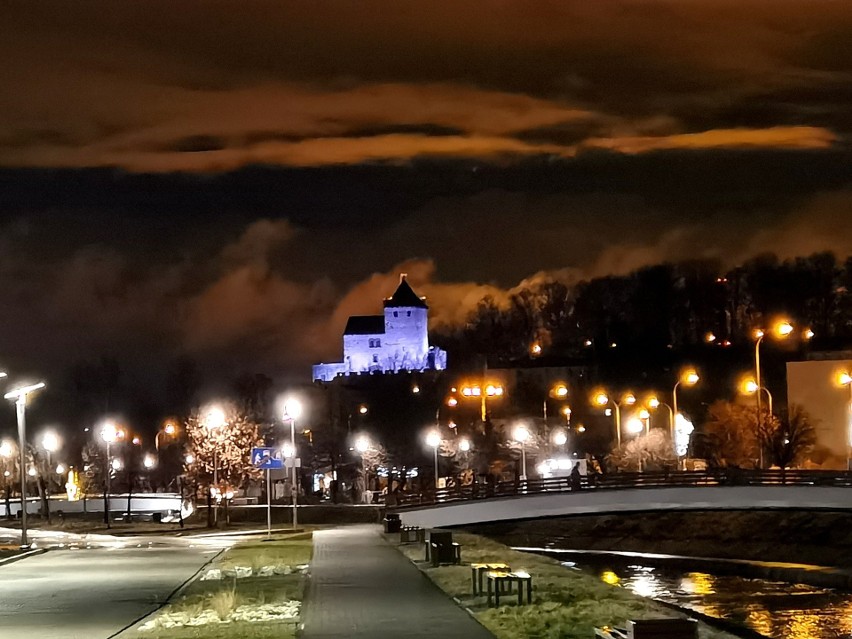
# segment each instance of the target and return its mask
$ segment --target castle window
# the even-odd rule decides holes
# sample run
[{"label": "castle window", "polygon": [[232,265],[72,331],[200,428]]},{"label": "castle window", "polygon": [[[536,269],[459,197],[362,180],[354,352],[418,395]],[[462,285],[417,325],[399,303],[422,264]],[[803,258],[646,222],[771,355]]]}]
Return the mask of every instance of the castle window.
[{"label": "castle window", "polygon": [[408,317],[412,316],[411,315],[411,311],[408,311],[407,314]]},{"label": "castle window", "polygon": [[378,338],[372,338],[368,340],[368,346],[371,348],[380,348],[381,346],[381,340]]},{"label": "castle window", "polygon": [[394,311],[393,314],[394,317],[397,318],[398,318],[398,312],[396,311]]},{"label": "castle window", "polygon": [[378,363],[378,355],[373,355],[372,358],[373,363]]}]

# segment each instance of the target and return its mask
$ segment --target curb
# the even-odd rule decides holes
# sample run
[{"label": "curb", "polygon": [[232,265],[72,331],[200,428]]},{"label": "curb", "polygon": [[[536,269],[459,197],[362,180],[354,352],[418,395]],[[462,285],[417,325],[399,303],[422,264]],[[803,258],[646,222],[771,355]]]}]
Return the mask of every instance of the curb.
[{"label": "curb", "polygon": [[46,553],[49,549],[38,548],[40,549],[35,549],[10,557],[0,560],[0,567],[6,565],[22,560],[28,557],[40,554]]}]

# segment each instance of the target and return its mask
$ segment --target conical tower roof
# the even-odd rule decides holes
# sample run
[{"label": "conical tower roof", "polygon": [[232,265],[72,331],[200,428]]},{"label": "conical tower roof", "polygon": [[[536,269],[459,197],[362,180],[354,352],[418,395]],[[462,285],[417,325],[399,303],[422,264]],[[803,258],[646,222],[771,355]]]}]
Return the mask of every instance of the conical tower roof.
[{"label": "conical tower roof", "polygon": [[392,296],[384,301],[384,308],[408,307],[429,308],[423,298],[417,296],[407,281],[406,274],[401,274],[400,279],[400,284]]}]

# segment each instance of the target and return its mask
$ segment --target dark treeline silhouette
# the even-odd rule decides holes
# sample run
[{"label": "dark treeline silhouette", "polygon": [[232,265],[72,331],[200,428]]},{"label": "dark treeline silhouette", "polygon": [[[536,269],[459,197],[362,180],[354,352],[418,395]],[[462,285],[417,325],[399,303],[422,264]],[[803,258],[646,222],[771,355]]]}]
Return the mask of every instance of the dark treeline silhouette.
[{"label": "dark treeline silhouette", "polygon": [[813,329],[819,343],[831,348],[843,346],[852,340],[852,256],[840,261],[832,253],[822,253],[783,261],[773,255],[760,255],[733,269],[725,270],[719,262],[700,260],[646,267],[624,276],[605,276],[571,285],[555,280],[542,281],[511,295],[507,305],[500,305],[491,297],[484,298],[463,327],[438,334],[438,340],[452,352],[454,365],[480,361],[485,356],[496,364],[528,358],[532,344],[541,344],[543,357],[581,358],[613,352],[653,353],[662,350],[683,352],[705,343],[712,334],[716,346],[729,342],[734,346],[751,341],[754,330],[783,315],[798,327]]}]

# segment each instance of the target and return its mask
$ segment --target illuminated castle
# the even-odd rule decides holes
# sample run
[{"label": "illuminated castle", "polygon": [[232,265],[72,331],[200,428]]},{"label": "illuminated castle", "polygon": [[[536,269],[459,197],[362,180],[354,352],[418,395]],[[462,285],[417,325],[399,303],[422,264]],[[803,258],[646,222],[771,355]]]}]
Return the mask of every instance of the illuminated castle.
[{"label": "illuminated castle", "polygon": [[384,300],[384,315],[350,317],[345,328],[343,339],[344,356],[342,362],[313,365],[313,381],[330,381],[338,376],[356,373],[394,373],[402,371],[442,370],[446,368],[446,352],[436,347],[430,347],[428,341],[428,307],[424,300],[416,295],[406,280],[406,274],[401,274],[399,287],[391,297]]}]

